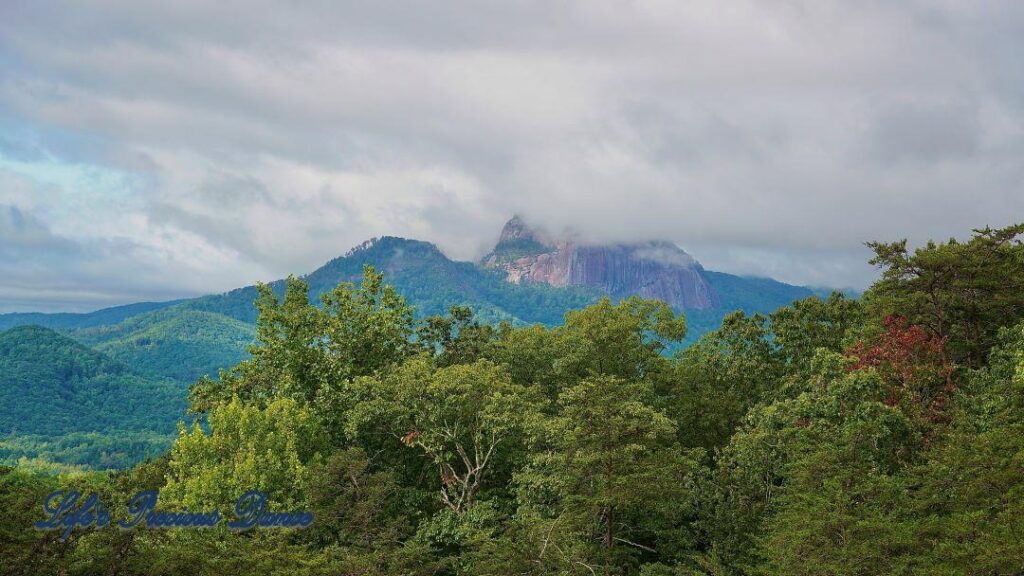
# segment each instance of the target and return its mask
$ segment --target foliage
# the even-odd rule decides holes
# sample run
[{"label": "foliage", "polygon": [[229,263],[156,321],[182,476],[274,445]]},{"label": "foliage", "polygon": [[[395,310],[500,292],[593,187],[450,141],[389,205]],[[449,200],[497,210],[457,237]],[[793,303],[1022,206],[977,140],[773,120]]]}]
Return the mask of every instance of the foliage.
[{"label": "foliage", "polygon": [[317,426],[313,415],[290,398],[274,399],[264,407],[245,405],[236,398],[225,404],[219,404],[209,412],[209,435],[196,422],[190,431],[182,425],[177,439],[172,448],[166,487],[162,494],[170,500],[196,509],[229,503],[248,490],[262,490],[275,504],[292,505],[304,502],[309,465],[318,462],[323,445],[323,435]]},{"label": "foliage", "polygon": [[100,468],[122,467],[133,464],[149,454],[159,453],[167,447],[166,439],[182,415],[185,404],[185,390],[174,382],[137,375],[119,362],[45,328],[26,325],[0,333],[0,426],[6,433],[0,445],[0,459],[9,462],[24,456],[72,465],[84,464]]},{"label": "foliage", "polygon": [[310,304],[308,283],[292,276],[282,300],[268,286],[260,285],[257,306],[260,311],[256,332],[256,343],[250,350],[252,357],[242,362],[230,372],[222,372],[218,382],[205,378],[192,387],[193,409],[203,411],[236,395],[248,401],[261,402],[281,395],[306,403],[319,395],[330,398],[338,385],[353,377],[373,374],[407,356],[414,348],[409,339],[414,331],[412,310],[392,287],[384,284],[382,275],[367,267],[364,281],[358,289],[351,283],[343,283],[321,297],[322,308]]},{"label": "foliage", "polygon": [[[319,285],[353,262],[333,262],[333,273],[258,288],[256,335],[250,358],[192,387],[191,409],[203,417],[189,429],[183,425],[167,456],[118,472],[86,473],[50,462],[82,448],[74,441],[34,435],[4,440],[29,456],[0,471],[0,504],[9,514],[0,524],[0,548],[6,573],[121,574],[313,574],[420,575],[526,574],[633,575],[996,575],[1021,573],[1024,550],[1024,325],[1008,288],[1020,281],[1014,229],[983,232],[968,244],[927,245],[912,256],[896,248],[879,248],[890,271],[861,301],[837,294],[803,299],[774,311],[737,311],[687,349],[680,349],[694,321],[655,301],[602,299],[566,313],[560,325],[494,323],[456,301],[420,317],[381,273],[364,269],[362,284]],[[157,488],[168,504],[227,507],[246,489],[267,491],[273,507],[309,508],[317,520],[307,529],[233,534],[225,530],[75,530],[67,542],[24,528],[38,517],[40,498],[57,487],[97,491],[121,513],[130,494]],[[53,362],[42,364],[7,362],[14,373],[59,379],[45,407],[60,406],[60,394],[107,382],[96,375],[135,377],[117,362],[48,331],[33,327],[0,344]],[[410,248],[387,262],[436,258],[429,248],[385,239],[382,246]],[[128,431],[98,427],[96,443]],[[453,269],[443,281],[469,278],[468,272]]]},{"label": "foliage", "polygon": [[352,409],[350,423],[353,432],[361,427],[373,426],[405,445],[422,453],[437,470],[440,500],[455,513],[461,513],[473,505],[479,492],[504,479],[495,470],[521,454],[524,429],[536,416],[539,395],[526,387],[512,383],[505,370],[485,360],[435,369],[429,359],[419,358],[410,361],[384,379],[366,378],[357,380],[353,385],[361,401]]},{"label": "foliage", "polygon": [[247,356],[246,349],[254,341],[255,331],[253,326],[220,314],[178,306],[134,316],[117,324],[73,330],[67,333],[72,338],[128,366],[143,375],[171,378],[185,386],[204,376],[217,374],[220,369],[235,365]]},{"label": "foliage", "polygon": [[930,335],[920,326],[906,327],[906,321],[898,317],[887,317],[884,321],[886,331],[870,344],[859,342],[846,353],[856,361],[848,367],[852,370],[873,368],[890,387],[889,394],[885,401],[890,406],[903,405],[905,410],[912,410],[932,420],[944,419],[949,395],[954,389],[953,378],[953,366],[947,358],[944,342],[936,336]]},{"label": "foliage", "polygon": [[33,461],[35,466],[57,471],[68,469],[89,468],[102,470],[127,468],[148,458],[155,458],[167,452],[174,439],[165,432],[153,432],[142,430],[106,430],[102,432],[75,432],[51,436],[39,435],[11,434],[0,439],[0,463],[12,464],[17,462],[19,467],[25,467],[25,461]]},{"label": "foliage", "polygon": [[904,317],[913,325],[920,325],[939,338],[946,340],[952,361],[975,367],[980,366],[996,340],[1000,328],[1016,324],[1024,318],[1024,245],[1018,237],[1024,232],[1024,223],[1000,229],[986,228],[974,231],[974,236],[965,243],[952,238],[946,243],[929,242],[910,254],[906,240],[890,243],[871,242],[867,244],[876,252],[870,263],[883,268],[883,276],[865,296],[878,316],[897,315]]},{"label": "foliage", "polygon": [[624,380],[616,376],[605,375],[587,378],[562,393],[559,398],[560,414],[542,423],[539,432],[541,449],[536,452],[529,467],[518,478],[521,500],[527,511],[547,520],[549,528],[570,535],[576,552],[561,559],[581,563],[606,573],[615,573],[623,566],[634,566],[644,557],[658,558],[659,551],[666,556],[686,542],[680,543],[673,525],[688,513],[679,503],[687,498],[686,482],[691,466],[686,454],[674,446],[675,425],[667,415],[652,407],[652,391],[640,382]]}]

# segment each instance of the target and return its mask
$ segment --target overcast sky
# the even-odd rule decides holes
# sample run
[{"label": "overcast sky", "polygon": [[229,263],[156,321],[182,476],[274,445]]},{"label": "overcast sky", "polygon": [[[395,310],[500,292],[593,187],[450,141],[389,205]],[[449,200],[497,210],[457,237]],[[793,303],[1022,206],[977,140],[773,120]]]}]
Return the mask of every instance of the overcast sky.
[{"label": "overcast sky", "polygon": [[972,228],[1024,221],[1024,1],[733,1],[341,2],[124,1],[66,2],[3,0],[0,4],[0,310],[87,310],[113,304],[215,292],[313,269],[367,238],[387,234],[434,241],[452,258],[473,260],[492,245],[503,222],[515,212],[554,228],[570,227],[598,240],[666,239],[676,242],[710,269],[773,277],[796,284],[865,287],[874,277],[863,241],[966,237]]}]

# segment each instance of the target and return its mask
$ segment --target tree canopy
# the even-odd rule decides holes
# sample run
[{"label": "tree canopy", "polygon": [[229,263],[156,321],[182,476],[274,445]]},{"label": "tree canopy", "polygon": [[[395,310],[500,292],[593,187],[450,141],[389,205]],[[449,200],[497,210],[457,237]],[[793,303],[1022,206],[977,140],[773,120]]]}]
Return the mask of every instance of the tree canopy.
[{"label": "tree canopy", "polygon": [[[291,278],[283,295],[262,287],[252,358],[192,386],[189,405],[198,421],[180,429],[167,455],[122,472],[46,474],[25,466],[0,469],[0,503],[10,516],[0,524],[0,547],[8,572],[86,574],[441,574],[732,575],[1016,574],[1024,571],[1024,328],[1020,284],[1024,278],[1018,227],[979,230],[969,242],[930,243],[910,253],[904,242],[872,245],[884,276],[862,299],[811,297],[767,314],[734,313],[690,347],[678,348],[687,331],[687,319],[658,301],[605,299],[568,314],[559,326],[491,324],[461,305],[418,322],[407,303],[370,268],[359,285],[340,284],[314,306],[305,280]],[[230,505],[244,490],[263,490],[271,510],[310,509],[316,518],[310,528],[233,534],[225,530],[142,531],[76,530],[65,543],[46,533],[24,533],[43,495],[58,486],[98,491],[120,507],[139,489],[159,489],[168,503],[195,508]]]}]

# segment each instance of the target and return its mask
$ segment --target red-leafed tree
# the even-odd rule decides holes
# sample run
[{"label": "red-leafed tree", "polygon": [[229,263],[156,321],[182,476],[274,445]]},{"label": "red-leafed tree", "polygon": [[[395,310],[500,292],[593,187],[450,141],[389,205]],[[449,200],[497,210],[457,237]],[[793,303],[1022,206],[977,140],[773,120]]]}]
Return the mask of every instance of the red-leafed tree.
[{"label": "red-leafed tree", "polygon": [[882,316],[893,314],[906,317],[910,324],[919,326],[944,339],[943,345],[949,357],[957,364],[976,368],[984,366],[989,350],[998,342],[999,329],[1022,322],[1024,316],[1024,223],[1000,229],[987,228],[975,230],[972,239],[963,242],[952,239],[944,243],[930,242],[911,251],[906,240],[892,243],[869,242],[876,255],[870,262],[883,270],[882,278],[865,294],[865,301],[872,313]]},{"label": "red-leafed tree", "polygon": [[906,318],[898,316],[889,316],[884,319],[885,332],[869,343],[859,342],[845,353],[855,361],[849,367],[850,371],[873,368],[891,388],[885,402],[891,406],[904,406],[922,414],[934,422],[944,420],[949,396],[954,389],[953,374],[954,368],[947,355],[945,348],[945,339],[929,334],[922,326],[908,325]]}]

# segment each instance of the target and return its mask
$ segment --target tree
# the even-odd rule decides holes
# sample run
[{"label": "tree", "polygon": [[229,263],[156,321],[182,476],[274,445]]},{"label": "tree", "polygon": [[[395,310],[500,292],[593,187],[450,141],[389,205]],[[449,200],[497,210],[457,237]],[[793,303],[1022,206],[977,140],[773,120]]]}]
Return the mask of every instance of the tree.
[{"label": "tree", "polygon": [[874,369],[891,388],[885,402],[891,406],[901,406],[905,412],[934,421],[946,420],[946,406],[950,395],[956,388],[953,378],[954,368],[948,359],[944,341],[917,326],[907,326],[904,318],[892,316],[884,320],[886,331],[870,343],[858,342],[846,352],[855,361],[849,366],[849,370]]},{"label": "tree", "polygon": [[[700,525],[708,540],[707,560],[743,573],[808,574],[817,569],[830,574],[863,574],[886,573],[888,562],[866,554],[866,547],[873,545],[884,555],[888,549],[880,541],[867,538],[869,533],[883,534],[886,523],[899,517],[891,514],[896,503],[903,503],[901,490],[908,467],[920,461],[924,447],[918,421],[898,407],[885,404],[890,388],[875,370],[847,370],[851,360],[837,353],[821,350],[813,361],[814,375],[801,394],[752,408],[743,427],[739,428],[700,484]],[[863,529],[856,538],[849,537]]]},{"label": "tree", "polygon": [[773,390],[782,386],[783,368],[770,332],[766,317],[756,314],[749,317],[742,312],[736,312],[724,318],[720,328],[702,337],[698,342],[681,353],[675,367],[672,401],[669,405],[669,411],[676,420],[681,443],[686,446],[710,449],[724,445],[752,406],[766,399]]},{"label": "tree", "polygon": [[179,436],[172,448],[167,483],[160,495],[196,510],[217,506],[227,513],[232,503],[248,490],[258,490],[266,494],[272,503],[284,506],[302,505],[305,501],[310,466],[319,461],[326,446],[325,434],[311,411],[289,397],[270,400],[265,407],[244,404],[236,397],[229,403],[216,406],[209,413],[210,432],[206,434],[198,422],[189,430],[180,425]]},{"label": "tree", "polygon": [[512,383],[506,370],[486,360],[437,368],[429,358],[420,357],[409,361],[396,371],[382,378],[361,378],[354,384],[361,400],[353,409],[350,424],[350,433],[354,435],[361,429],[380,429],[397,443],[421,452],[436,469],[439,498],[444,505],[455,513],[462,513],[472,506],[481,490],[495,480],[495,469],[518,456],[525,426],[539,411],[539,395],[536,390]]},{"label": "tree", "polygon": [[737,312],[726,316],[717,330],[705,334],[698,342],[681,352],[676,366],[675,391],[668,409],[676,420],[683,445],[714,448],[724,446],[751,408],[758,404],[797,397],[814,378],[814,359],[820,351],[839,352],[846,350],[853,331],[861,325],[864,315],[859,301],[849,299],[838,293],[833,293],[825,300],[813,297],[794,302],[792,306],[780,308],[767,316]]},{"label": "tree", "polygon": [[757,554],[762,560],[758,573],[811,576],[821,574],[872,576],[899,572],[907,552],[914,547],[913,531],[907,514],[911,511],[908,471],[919,455],[920,437],[912,417],[878,399],[886,387],[874,372],[854,372],[830,383],[829,389],[794,404],[791,442],[786,448],[775,498],[766,507],[757,538]]},{"label": "tree", "polygon": [[425,319],[416,332],[418,342],[429,352],[436,356],[435,360],[440,367],[461,363],[470,363],[482,357],[495,335],[495,329],[490,324],[482,324],[475,318],[471,309],[465,306],[450,306],[448,316],[432,316]]},{"label": "tree", "polygon": [[561,337],[559,367],[561,377],[568,379],[578,379],[596,375],[610,375],[625,379],[640,379],[653,377],[667,370],[667,361],[661,354],[667,343],[682,341],[686,334],[686,321],[682,314],[678,315],[664,302],[631,297],[613,305],[607,297],[585,309],[566,312],[564,325],[559,331]]},{"label": "tree", "polygon": [[915,527],[919,546],[910,560],[915,573],[992,575],[1020,573],[1024,564],[1024,446],[1024,323],[1000,332],[998,345],[992,350],[987,367],[972,374],[970,380],[954,394],[951,404],[949,433],[936,438],[928,460],[913,469],[913,482],[917,487],[914,511],[920,519]]},{"label": "tree", "polygon": [[614,376],[593,376],[564,391],[559,398],[560,414],[541,423],[539,434],[540,449],[535,451],[529,468],[519,477],[520,497],[527,508],[543,521],[538,525],[548,531],[571,534],[579,543],[579,556],[569,560],[612,574],[632,566],[641,558],[657,558],[659,553],[669,557],[679,546],[675,522],[685,515],[686,485],[692,462],[675,444],[675,427],[668,416],[652,407],[653,393],[649,386]]},{"label": "tree", "polygon": [[47,572],[56,574],[67,562],[66,558],[74,548],[74,533],[71,539],[62,542],[58,531],[39,532],[31,528],[36,521],[42,520],[40,506],[48,494],[59,487],[58,478],[0,465],[0,505],[5,511],[4,520],[0,524],[0,555],[4,560],[5,572],[14,575],[26,575]]},{"label": "tree", "polygon": [[[259,285],[256,344],[249,349],[253,356],[230,371],[222,371],[218,382],[205,378],[191,388],[192,411],[203,412],[219,402],[227,402],[236,396],[246,402],[262,403],[283,395],[304,403],[317,399],[337,400],[333,396],[352,378],[377,373],[397,364],[416,349],[410,341],[414,330],[413,310],[392,287],[383,283],[383,275],[365,266],[362,284],[357,289],[352,283],[342,283],[321,297],[321,308],[309,302],[309,286],[304,280],[289,277],[283,300],[267,285]],[[316,403],[325,407],[336,408],[326,401]]]},{"label": "tree", "polygon": [[318,522],[302,536],[321,545],[340,544],[366,551],[388,549],[411,535],[413,528],[407,510],[402,507],[401,488],[389,470],[373,470],[372,463],[361,448],[350,448],[333,453],[323,464],[311,470],[308,491],[310,506]]},{"label": "tree", "polygon": [[999,328],[1016,324],[1024,318],[1024,246],[1018,238],[1024,231],[1024,223],[1000,229],[986,228],[974,231],[974,236],[966,243],[951,238],[947,243],[930,242],[909,254],[906,240],[891,243],[871,242],[867,244],[876,253],[871,263],[883,269],[882,279],[876,282],[865,296],[870,307],[877,317],[896,315],[905,317],[910,324],[922,326],[938,338],[946,340],[953,362],[978,367],[984,362],[988,351],[996,342]]},{"label": "tree", "polygon": [[777,347],[779,359],[784,364],[786,393],[792,393],[791,386],[798,386],[813,375],[812,361],[821,349],[833,352],[841,352],[847,349],[854,334],[867,319],[862,303],[858,300],[849,298],[838,292],[832,292],[824,301],[816,296],[797,301],[790,306],[780,308],[769,315],[772,344]]}]

